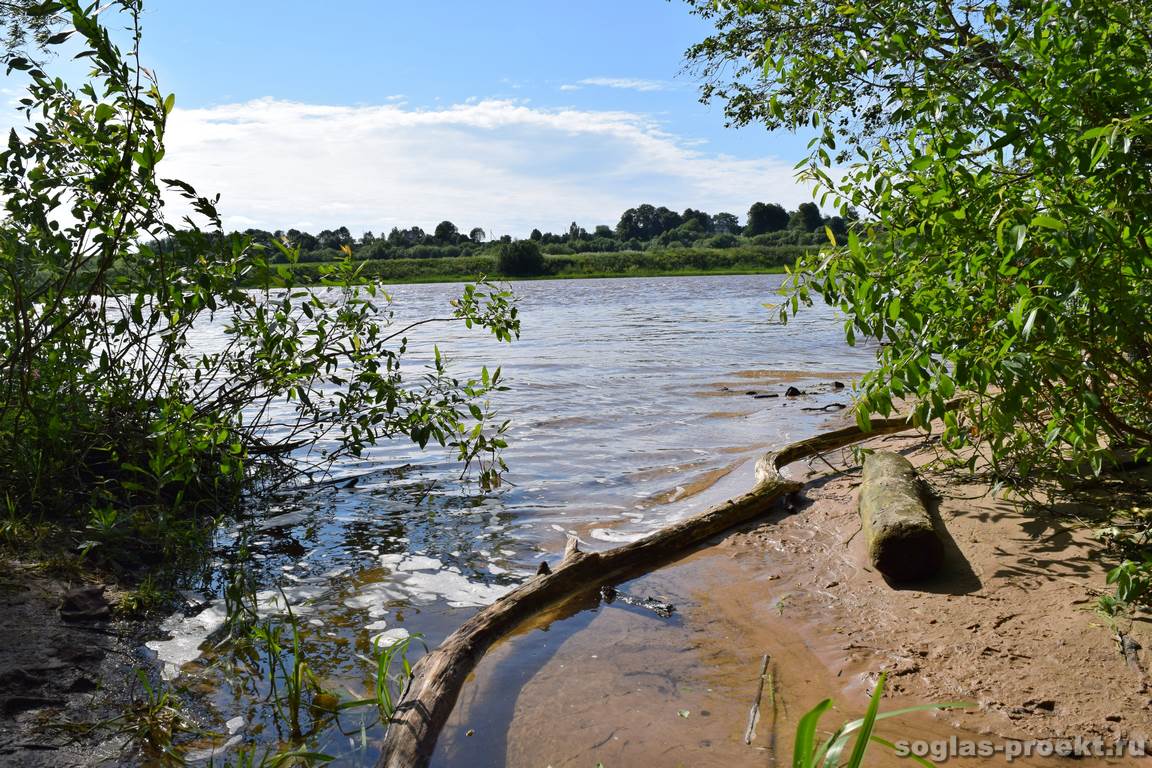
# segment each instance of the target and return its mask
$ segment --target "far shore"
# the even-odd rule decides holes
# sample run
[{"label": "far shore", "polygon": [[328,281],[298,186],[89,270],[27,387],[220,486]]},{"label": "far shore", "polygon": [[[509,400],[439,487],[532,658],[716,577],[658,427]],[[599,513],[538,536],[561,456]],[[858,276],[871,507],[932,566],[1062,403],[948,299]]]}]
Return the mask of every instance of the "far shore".
[{"label": "far shore", "polygon": [[[782,247],[706,248],[685,248],[647,251],[548,255],[532,274],[506,274],[501,271],[497,257],[491,255],[433,258],[400,258],[353,261],[361,282],[383,284],[407,284],[475,281],[482,276],[501,281],[589,279],[601,278],[771,274],[782,273],[813,247],[801,246]],[[271,265],[275,271],[286,271],[296,285],[316,285],[324,283],[324,274],[339,262],[318,261]],[[262,275],[253,275],[251,285],[262,285]]]},{"label": "far shore", "polygon": [[[500,282],[531,282],[594,279],[680,277],[786,274],[788,268],[784,266],[760,268],[703,270],[640,270],[625,272],[604,272],[526,276],[513,276],[497,274],[464,276],[456,274],[442,274],[424,275],[401,279],[381,278],[374,280],[364,280],[361,284],[405,285],[418,284],[475,282],[484,279]],[[317,286],[323,284],[318,281],[303,281],[298,285],[309,286]]]}]

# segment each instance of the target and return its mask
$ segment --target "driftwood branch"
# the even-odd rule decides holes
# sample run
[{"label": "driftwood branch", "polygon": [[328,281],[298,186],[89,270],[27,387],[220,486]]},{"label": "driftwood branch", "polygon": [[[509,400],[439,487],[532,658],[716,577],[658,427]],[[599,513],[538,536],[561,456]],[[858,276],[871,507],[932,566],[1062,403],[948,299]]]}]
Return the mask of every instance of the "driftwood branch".
[{"label": "driftwood branch", "polygon": [[909,418],[873,419],[869,431],[851,427],[817,435],[765,455],[756,466],[757,483],[753,490],[630,544],[602,552],[582,553],[575,538],[569,538],[563,560],[552,572],[538,574],[471,617],[431,653],[416,663],[406,698],[395,711],[384,740],[378,768],[425,768],[431,759],[439,733],[452,712],[462,685],[488,649],[528,618],[555,605],[631,575],[650,570],[685,555],[695,545],[768,512],[778,499],[802,488],[802,484],[784,478],[779,470],[793,462],[879,435],[908,430],[916,426]]},{"label": "driftwood branch", "polygon": [[761,704],[765,682],[768,676],[768,669],[770,661],[770,655],[765,654],[762,659],[761,669],[759,674],[757,691],[750,710],[748,722],[745,735],[745,743],[750,746],[756,735],[756,727],[759,721]]}]

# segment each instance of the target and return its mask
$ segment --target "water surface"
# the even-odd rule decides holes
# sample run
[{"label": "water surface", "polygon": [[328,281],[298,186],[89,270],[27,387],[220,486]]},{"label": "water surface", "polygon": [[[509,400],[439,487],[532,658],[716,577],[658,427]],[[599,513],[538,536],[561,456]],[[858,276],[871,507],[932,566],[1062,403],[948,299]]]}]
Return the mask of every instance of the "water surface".
[{"label": "water surface", "polygon": [[[512,420],[506,486],[482,496],[444,452],[421,453],[400,440],[337,468],[337,476],[359,478],[351,488],[332,483],[277,499],[250,521],[221,531],[217,566],[189,597],[189,609],[166,623],[172,638],[151,643],[179,684],[199,699],[204,720],[241,740],[274,743],[285,736],[256,687],[226,669],[225,652],[202,643],[223,619],[225,574],[241,549],[250,556],[261,610],[282,612],[286,601],[300,621],[309,664],[326,685],[352,699],[372,688],[374,644],[417,632],[434,646],[470,615],[537,570],[541,558],[555,562],[568,534],[578,535],[589,549],[634,539],[709,504],[748,489],[748,463],[767,448],[813,433],[829,420],[827,412],[802,409],[849,401],[848,390],[836,388],[870,366],[872,353],[843,344],[842,321],[827,307],[813,307],[785,326],[763,304],[774,299],[781,275],[523,282],[515,285],[522,313],[522,339],[509,346],[453,326],[427,326],[410,337],[414,377],[429,360],[435,342],[461,377],[477,374],[481,365],[501,366],[510,389],[493,400],[501,416]],[[361,716],[351,715],[311,736],[307,746],[340,756],[342,765],[372,764],[380,728]],[[398,322],[449,313],[448,302],[461,286],[439,284],[392,287]],[[780,396],[791,385],[809,393],[800,399]],[[210,345],[220,329],[205,328],[202,343]]]}]

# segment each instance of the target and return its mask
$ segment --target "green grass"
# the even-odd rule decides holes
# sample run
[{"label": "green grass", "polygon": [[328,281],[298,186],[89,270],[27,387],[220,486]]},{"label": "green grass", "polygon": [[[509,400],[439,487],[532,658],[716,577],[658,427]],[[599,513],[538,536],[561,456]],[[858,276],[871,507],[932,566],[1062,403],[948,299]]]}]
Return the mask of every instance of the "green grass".
[{"label": "green grass", "polygon": [[[914,712],[972,707],[970,703],[951,703],[914,706],[884,713],[878,712],[887,677],[882,673],[877,682],[866,713],[864,717],[844,724],[826,738],[821,739],[818,732],[819,723],[823,715],[834,706],[831,699],[826,699],[804,715],[798,723],[792,761],[793,768],[862,768],[866,754],[873,745],[879,745],[890,751],[901,754],[896,744],[875,734],[874,729],[878,721]],[[926,768],[934,768],[934,764],[923,758],[913,755],[906,755],[907,759]],[[856,736],[847,760],[842,759],[854,732]]]},{"label": "green grass", "polygon": [[[545,256],[546,271],[542,274],[526,277],[504,277],[498,273],[495,255],[480,255],[436,258],[371,260],[360,262],[362,280],[393,284],[472,281],[481,275],[512,280],[682,276],[729,274],[759,274],[780,273],[811,246],[745,246],[730,249],[684,248],[650,251],[633,251]],[[302,283],[315,283],[320,281],[318,262],[289,265],[296,279]]]}]

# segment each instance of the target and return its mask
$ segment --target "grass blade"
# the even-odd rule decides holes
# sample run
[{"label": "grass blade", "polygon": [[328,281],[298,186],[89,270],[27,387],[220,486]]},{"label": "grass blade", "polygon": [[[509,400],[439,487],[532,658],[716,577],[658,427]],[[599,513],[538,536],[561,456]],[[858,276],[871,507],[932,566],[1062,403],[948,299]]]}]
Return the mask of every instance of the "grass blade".
[{"label": "grass blade", "polygon": [[883,672],[879,677],[862,723],[851,755],[846,768],[860,768],[875,725],[886,678]]},{"label": "grass blade", "polygon": [[798,723],[792,764],[794,768],[816,768],[817,764],[814,760],[814,754],[816,745],[815,736],[819,720],[826,711],[831,708],[833,703],[831,699],[825,699],[804,715]]}]

